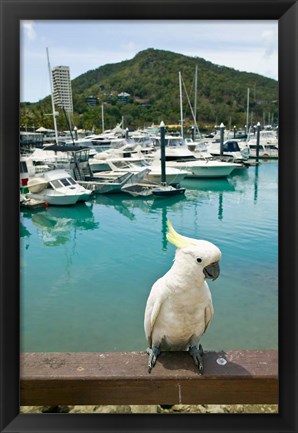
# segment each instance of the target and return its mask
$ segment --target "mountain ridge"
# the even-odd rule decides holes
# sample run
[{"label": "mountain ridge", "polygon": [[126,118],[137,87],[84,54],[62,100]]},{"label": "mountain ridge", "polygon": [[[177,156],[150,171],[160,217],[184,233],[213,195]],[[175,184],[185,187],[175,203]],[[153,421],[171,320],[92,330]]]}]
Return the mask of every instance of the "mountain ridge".
[{"label": "mountain ridge", "polygon": [[[183,82],[183,109],[187,125],[193,122],[191,111],[187,99],[189,98],[193,107],[194,101],[194,82],[195,68],[198,68],[197,116],[199,127],[207,128],[216,123],[232,124],[242,128],[246,122],[247,89],[250,88],[250,102],[251,122],[278,121],[278,81],[250,72],[239,71],[225,66],[218,65],[199,57],[192,57],[170,51],[149,48],[138,53],[131,59],[115,63],[106,64],[95,69],[89,70],[72,80],[72,87],[74,106],[73,122],[78,128],[101,129],[101,105],[104,104],[105,128],[111,128],[124,117],[126,127],[133,128],[151,123],[158,123],[162,120],[167,124],[178,124],[180,119],[179,85],[178,76],[180,71]],[[43,114],[51,112],[49,96],[34,104],[21,103],[21,123],[35,120],[36,124],[44,126],[51,120]],[[120,101],[118,96],[122,91],[130,95]],[[66,126],[61,112],[57,123]],[[91,96],[96,106],[90,106],[87,101]]]}]

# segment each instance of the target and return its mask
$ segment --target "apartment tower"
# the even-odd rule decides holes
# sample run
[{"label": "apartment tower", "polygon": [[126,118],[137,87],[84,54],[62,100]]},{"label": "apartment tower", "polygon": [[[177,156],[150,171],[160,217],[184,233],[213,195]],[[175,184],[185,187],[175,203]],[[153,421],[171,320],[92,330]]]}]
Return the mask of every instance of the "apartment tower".
[{"label": "apartment tower", "polygon": [[64,107],[65,111],[69,113],[73,113],[73,104],[71,83],[70,76],[70,71],[68,66],[57,66],[52,69],[53,87],[53,91],[54,103],[59,107]]}]

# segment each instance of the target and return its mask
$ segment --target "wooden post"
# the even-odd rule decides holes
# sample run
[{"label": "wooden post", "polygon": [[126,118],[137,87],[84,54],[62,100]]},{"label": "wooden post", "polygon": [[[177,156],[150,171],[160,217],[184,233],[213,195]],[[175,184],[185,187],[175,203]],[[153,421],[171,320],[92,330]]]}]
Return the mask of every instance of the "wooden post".
[{"label": "wooden post", "polygon": [[223,149],[224,135],[224,131],[225,127],[223,123],[221,123],[220,128],[220,155],[222,158],[223,154]]},{"label": "wooden post", "polygon": [[164,184],[166,183],[166,171],[165,152],[165,125],[163,121],[160,124],[160,129],[161,147],[161,183]]},{"label": "wooden post", "polygon": [[257,136],[256,153],[256,163],[260,162],[259,161],[259,155],[260,139],[260,122],[258,122],[257,127]]},{"label": "wooden post", "polygon": [[78,140],[78,136],[77,127],[75,126],[74,128],[75,138],[76,142]]},{"label": "wooden post", "polygon": [[191,128],[191,132],[192,140],[195,141],[195,129],[193,125]]}]

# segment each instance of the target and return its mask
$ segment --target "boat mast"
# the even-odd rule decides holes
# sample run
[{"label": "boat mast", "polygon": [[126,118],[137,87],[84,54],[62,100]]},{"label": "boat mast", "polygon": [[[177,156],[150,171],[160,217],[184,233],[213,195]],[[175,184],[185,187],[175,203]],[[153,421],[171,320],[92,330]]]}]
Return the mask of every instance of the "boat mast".
[{"label": "boat mast", "polygon": [[182,84],[181,73],[179,70],[179,82],[180,98],[180,114],[181,130],[181,135],[183,139],[183,114],[182,97]]},{"label": "boat mast", "polygon": [[248,87],[247,92],[247,113],[246,122],[247,128],[246,133],[248,138],[249,130],[249,100],[250,94],[250,90]]},{"label": "boat mast", "polygon": [[52,107],[52,111],[54,126],[56,143],[58,146],[58,134],[56,118],[55,105],[54,106],[53,89],[52,74],[49,57],[49,53],[48,48],[46,48],[48,64],[49,75],[51,94]]},{"label": "boat mast", "polygon": [[196,128],[197,128],[196,132],[198,135],[197,121],[197,87],[198,69],[198,65],[196,65],[195,72],[195,91],[194,89],[195,94],[194,101],[194,119]]},{"label": "boat mast", "polygon": [[101,109],[102,125],[102,133],[104,133],[104,104],[102,101]]},{"label": "boat mast", "polygon": [[191,103],[186,87],[184,81],[182,80],[183,87],[186,95],[187,99],[191,112],[193,118],[194,124],[195,125],[194,130],[197,131],[198,136],[200,134],[198,126],[196,121],[196,117],[193,109]]}]

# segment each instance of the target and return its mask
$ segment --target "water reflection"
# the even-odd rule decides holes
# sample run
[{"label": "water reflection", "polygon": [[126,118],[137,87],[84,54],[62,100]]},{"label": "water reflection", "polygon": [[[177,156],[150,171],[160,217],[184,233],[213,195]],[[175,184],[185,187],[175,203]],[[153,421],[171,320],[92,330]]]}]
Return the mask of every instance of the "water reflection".
[{"label": "water reflection", "polygon": [[167,219],[168,221],[167,213],[167,209],[166,207],[162,209],[162,216],[161,220],[162,224],[161,223],[162,229],[161,228],[162,236],[162,250],[164,251],[168,250],[167,249],[168,242],[166,236],[168,230],[167,229]]},{"label": "water reflection", "polygon": [[183,179],[182,184],[182,186],[186,188],[187,190],[206,191],[220,192],[223,191],[235,191],[235,186],[231,180],[229,179],[193,179],[187,178],[189,179]]},{"label": "water reflection", "polygon": [[53,247],[67,243],[71,238],[76,239],[77,231],[84,230],[93,230],[99,227],[99,223],[94,221],[94,217],[91,206],[84,203],[80,203],[74,207],[49,207],[40,212],[34,213],[31,216],[32,223],[37,228],[44,245],[49,247]]},{"label": "water reflection", "polygon": [[31,235],[31,233],[30,232],[22,222],[20,222],[20,235],[21,239],[22,237],[26,238],[24,237],[30,237]]},{"label": "water reflection", "polygon": [[108,196],[106,195],[101,195],[95,196],[93,203],[95,204],[103,205],[106,207],[111,207],[125,217],[132,221],[136,219],[136,214],[134,211],[140,210],[145,213],[151,213],[159,209],[169,208],[170,207],[175,209],[179,208],[179,202],[183,207],[183,201],[187,200],[185,196],[182,195],[162,198],[163,197],[156,198],[152,196],[146,197],[134,197],[124,194],[113,194]]},{"label": "water reflection", "polygon": [[218,215],[218,219],[221,220],[223,219],[223,193],[221,193],[223,192],[219,193],[219,200]]},{"label": "water reflection", "polygon": [[259,172],[259,167],[257,164],[255,168],[255,172],[254,189],[254,203],[257,203],[258,193],[258,188]]}]

